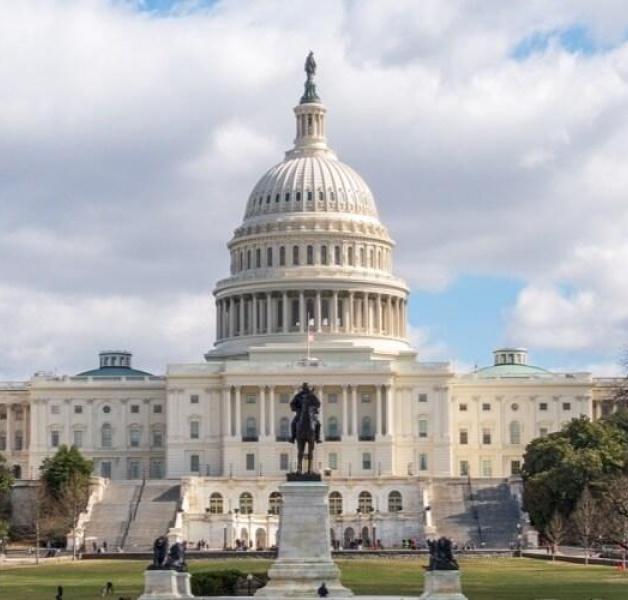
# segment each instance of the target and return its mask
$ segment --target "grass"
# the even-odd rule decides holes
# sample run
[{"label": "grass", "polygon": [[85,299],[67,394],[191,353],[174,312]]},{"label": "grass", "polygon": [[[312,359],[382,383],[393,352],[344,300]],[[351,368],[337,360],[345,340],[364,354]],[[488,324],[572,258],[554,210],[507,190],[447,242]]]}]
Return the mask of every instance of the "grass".
[{"label": "grass", "polygon": [[[529,559],[499,558],[461,559],[464,592],[470,600],[626,600],[628,596],[628,574],[609,567],[575,565],[558,562],[554,563]],[[97,600],[100,596],[100,588],[109,579],[115,584],[114,600],[121,596],[129,596],[135,600],[142,593],[144,561],[109,561],[101,560],[18,567],[1,567],[0,572],[0,600],[50,600],[55,597],[56,585],[64,585],[64,600]],[[357,594],[420,596],[422,587],[422,566],[426,561],[415,559],[391,560],[383,559],[339,560],[343,582]],[[242,559],[236,560],[190,561],[190,571],[236,568],[245,572],[262,570],[268,566],[268,561]]]}]

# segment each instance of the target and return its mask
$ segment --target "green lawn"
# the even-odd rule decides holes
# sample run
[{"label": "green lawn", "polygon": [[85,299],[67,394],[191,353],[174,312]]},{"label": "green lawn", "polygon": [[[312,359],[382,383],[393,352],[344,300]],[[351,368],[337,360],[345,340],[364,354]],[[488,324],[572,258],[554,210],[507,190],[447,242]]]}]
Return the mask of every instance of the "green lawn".
[{"label": "green lawn", "polygon": [[[536,600],[541,599],[564,600],[626,600],[628,596],[628,575],[608,567],[590,567],[525,559],[503,558],[461,559],[464,592],[470,600]],[[64,600],[98,600],[100,587],[109,579],[117,586],[113,599],[127,595],[135,600],[142,591],[142,573],[146,562],[130,561],[103,561],[52,564],[35,567],[0,568],[0,600],[53,600],[57,584],[63,584],[65,591]],[[421,595],[423,560],[364,559],[339,561],[343,576],[343,582],[358,594]],[[191,561],[191,571],[236,568],[245,572],[265,570],[269,563],[261,560],[233,560],[229,561]]]}]

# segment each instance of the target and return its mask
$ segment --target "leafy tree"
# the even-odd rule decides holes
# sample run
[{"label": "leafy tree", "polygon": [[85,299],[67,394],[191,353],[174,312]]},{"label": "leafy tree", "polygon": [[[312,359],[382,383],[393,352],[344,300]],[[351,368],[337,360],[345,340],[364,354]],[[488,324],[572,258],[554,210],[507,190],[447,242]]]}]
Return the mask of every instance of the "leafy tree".
[{"label": "leafy tree", "polygon": [[[79,515],[86,507],[89,497],[90,480],[93,467],[93,461],[86,459],[75,446],[68,447],[62,444],[54,456],[45,459],[41,467],[41,478],[44,484],[45,501],[41,503],[40,511],[48,517],[50,533],[71,529],[75,531]],[[73,554],[76,555],[76,538],[73,545]]]},{"label": "leafy tree", "polygon": [[603,421],[591,422],[587,417],[575,418],[561,430],[546,437],[533,440],[526,449],[522,471],[524,486],[523,502],[525,510],[529,513],[531,522],[543,532],[556,512],[567,519],[574,509],[585,488],[590,485],[592,492],[601,485],[603,481],[622,472],[625,464],[626,444],[624,433],[616,426]]},{"label": "leafy tree", "polygon": [[0,520],[9,520],[11,508],[10,503],[10,490],[15,481],[12,473],[6,462],[6,458],[0,454]]}]

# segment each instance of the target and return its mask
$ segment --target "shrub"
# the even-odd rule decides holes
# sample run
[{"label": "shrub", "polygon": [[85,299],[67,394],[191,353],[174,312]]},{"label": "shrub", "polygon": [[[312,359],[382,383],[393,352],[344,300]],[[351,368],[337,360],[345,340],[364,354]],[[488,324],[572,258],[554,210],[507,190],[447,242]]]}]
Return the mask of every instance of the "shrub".
[{"label": "shrub", "polygon": [[[193,595],[198,596],[215,596],[236,595],[239,589],[247,585],[246,580],[247,574],[234,569],[232,570],[198,572],[192,574],[191,585]],[[260,587],[267,582],[268,578],[267,573],[254,573],[255,588]]]}]

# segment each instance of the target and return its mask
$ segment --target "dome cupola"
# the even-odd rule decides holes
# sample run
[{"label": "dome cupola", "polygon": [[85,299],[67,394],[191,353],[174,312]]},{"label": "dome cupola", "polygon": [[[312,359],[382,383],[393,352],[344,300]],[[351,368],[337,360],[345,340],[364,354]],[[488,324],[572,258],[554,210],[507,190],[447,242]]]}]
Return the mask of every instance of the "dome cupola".
[{"label": "dome cupola", "polygon": [[340,161],[328,146],[326,134],[327,112],[315,88],[316,63],[311,52],[305,62],[306,79],[304,93],[295,109],[296,133],[293,148],[287,151],[283,161],[269,169],[254,186],[247,203],[243,220],[228,245],[231,259],[230,276],[218,283],[214,292],[217,307],[216,346],[206,358],[245,355],[251,346],[283,343],[300,344],[312,333],[319,343],[361,345],[392,351],[410,351],[406,337],[407,285],[392,273],[393,242],[386,228],[379,220],[374,198],[367,184],[355,170]]}]

